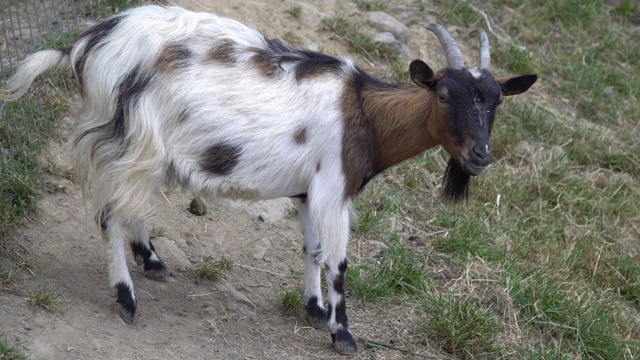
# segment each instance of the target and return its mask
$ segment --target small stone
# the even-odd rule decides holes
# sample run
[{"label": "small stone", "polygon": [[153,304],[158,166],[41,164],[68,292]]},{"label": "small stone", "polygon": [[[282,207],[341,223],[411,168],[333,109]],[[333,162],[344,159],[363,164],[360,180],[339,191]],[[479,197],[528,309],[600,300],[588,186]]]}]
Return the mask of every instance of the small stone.
[{"label": "small stone", "polygon": [[300,22],[305,24],[305,26],[316,27],[321,24],[323,19],[327,17],[327,15],[321,12],[313,6],[302,2],[296,2],[296,5],[300,7],[300,16],[299,18]]},{"label": "small stone", "polygon": [[369,257],[373,258],[374,257],[378,256],[382,251],[386,251],[389,247],[384,243],[377,241],[375,241],[372,240],[367,242],[374,247],[373,250],[369,253]]},{"label": "small stone", "polygon": [[185,253],[172,241],[165,238],[161,237],[153,240],[152,242],[157,253],[160,258],[168,264],[177,267],[187,267],[192,265]]},{"label": "small stone", "polygon": [[419,8],[405,5],[397,5],[389,8],[388,11],[392,16],[406,25],[410,25],[418,23],[422,21],[422,15]]},{"label": "small stone", "polygon": [[203,200],[198,197],[194,197],[190,204],[189,211],[193,214],[197,216],[202,216],[206,214],[206,207],[203,201]]},{"label": "small stone", "polygon": [[397,39],[406,39],[410,34],[409,28],[389,14],[382,12],[368,12],[368,21],[370,25],[379,30],[385,32],[389,32],[393,34]]},{"label": "small stone", "polygon": [[257,245],[256,248],[255,252],[253,254],[254,259],[263,260],[266,254],[267,249],[265,246]]},{"label": "small stone", "polygon": [[413,54],[408,46],[402,42],[398,41],[392,33],[388,32],[383,32],[375,35],[373,39],[374,42],[379,43],[386,44],[393,53],[406,59],[409,60],[414,58]]},{"label": "small stone", "polygon": [[262,213],[258,215],[258,219],[262,222],[267,222],[269,219],[269,215],[265,212]]},{"label": "small stone", "polygon": [[67,346],[66,349],[67,352],[73,351],[74,349],[75,348],[71,346]]}]

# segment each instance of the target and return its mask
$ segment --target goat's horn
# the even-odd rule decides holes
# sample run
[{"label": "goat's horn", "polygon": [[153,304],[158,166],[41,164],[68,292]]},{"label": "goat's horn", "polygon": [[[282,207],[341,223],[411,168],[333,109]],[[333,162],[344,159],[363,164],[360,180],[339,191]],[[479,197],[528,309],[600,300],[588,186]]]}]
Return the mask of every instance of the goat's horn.
[{"label": "goat's horn", "polygon": [[490,51],[488,38],[486,34],[483,29],[476,29],[469,33],[470,37],[478,37],[480,44],[480,56],[478,68],[483,69],[490,70],[491,61],[490,56]]},{"label": "goat's horn", "polygon": [[454,69],[460,69],[464,67],[461,53],[455,41],[449,32],[445,28],[438,24],[433,23],[426,26],[426,29],[433,32],[438,38],[444,50],[448,65],[449,68]]}]

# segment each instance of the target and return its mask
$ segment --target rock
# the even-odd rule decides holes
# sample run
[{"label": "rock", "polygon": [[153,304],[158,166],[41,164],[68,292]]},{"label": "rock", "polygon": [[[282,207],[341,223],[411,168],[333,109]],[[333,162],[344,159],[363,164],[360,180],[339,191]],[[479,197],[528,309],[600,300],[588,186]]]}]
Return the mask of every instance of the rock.
[{"label": "rock", "polygon": [[296,6],[299,6],[301,10],[300,13],[299,20],[307,26],[316,27],[322,23],[323,19],[327,17],[327,15],[321,12],[313,6],[305,3],[300,2],[296,2]]},{"label": "rock", "polygon": [[267,223],[272,223],[282,219],[285,217],[293,206],[291,199],[287,198],[283,198],[279,199],[255,201],[250,202],[243,200],[227,200],[231,206],[244,208],[247,214]]},{"label": "rock", "polygon": [[198,197],[194,197],[190,204],[189,211],[193,214],[197,216],[202,216],[206,214],[206,207],[203,201],[203,200]]},{"label": "rock", "polygon": [[388,45],[392,52],[397,55],[401,57],[405,58],[405,60],[413,60],[414,56],[409,47],[405,43],[398,41],[392,33],[388,32],[384,32],[378,34],[374,36],[373,41],[377,43],[382,43]]},{"label": "rock", "polygon": [[405,5],[397,5],[389,8],[388,11],[392,16],[403,23],[408,26],[417,23],[422,22],[422,14],[419,8]]},{"label": "rock", "polygon": [[374,241],[372,240],[367,242],[373,246],[373,250],[369,253],[369,257],[375,257],[379,255],[381,251],[386,251],[389,247],[384,243],[378,241]]},{"label": "rock", "polygon": [[226,282],[222,282],[218,283],[214,283],[217,290],[231,296],[234,300],[250,305],[255,309],[255,306],[252,301],[243,294],[238,291],[232,286]]},{"label": "rock", "polygon": [[271,245],[269,240],[265,237],[264,237],[260,239],[260,241],[256,244],[255,249],[253,256],[254,258],[259,260],[263,260],[269,247]]},{"label": "rock", "polygon": [[191,263],[184,252],[172,241],[163,237],[159,237],[152,241],[157,254],[165,263],[174,267],[186,267],[191,266]]},{"label": "rock", "polygon": [[409,28],[389,14],[382,12],[368,12],[368,21],[370,25],[379,30],[385,32],[389,32],[393,34],[397,39],[406,39],[410,34]]}]

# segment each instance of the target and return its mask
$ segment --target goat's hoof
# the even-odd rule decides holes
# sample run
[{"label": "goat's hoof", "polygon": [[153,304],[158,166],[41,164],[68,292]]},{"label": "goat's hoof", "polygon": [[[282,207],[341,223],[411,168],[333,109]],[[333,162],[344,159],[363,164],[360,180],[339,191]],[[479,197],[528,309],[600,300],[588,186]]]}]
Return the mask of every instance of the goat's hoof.
[{"label": "goat's hoof", "polygon": [[148,270],[144,271],[144,276],[149,279],[151,280],[158,281],[166,281],[166,272],[164,269],[158,270],[153,269],[155,270]]},{"label": "goat's hoof", "polygon": [[155,262],[150,262],[147,264],[145,266],[144,276],[151,280],[160,281],[166,281],[166,269],[164,264],[160,260]]},{"label": "goat's hoof", "polygon": [[126,308],[122,305],[121,304],[117,304],[117,313],[122,320],[128,325],[131,325],[135,314],[135,310],[131,310]]},{"label": "goat's hoof", "polygon": [[352,334],[348,329],[340,327],[335,334],[332,334],[332,338],[335,351],[340,354],[347,355],[353,355],[357,353],[357,346]]},{"label": "goat's hoof", "polygon": [[142,266],[144,263],[144,259],[143,255],[139,254],[135,254],[134,258],[135,262],[138,266]]},{"label": "goat's hoof", "polygon": [[321,318],[309,315],[307,318],[307,321],[310,326],[318,330],[324,331],[328,331],[329,329],[329,322],[326,316]]},{"label": "goat's hoof", "polygon": [[134,298],[132,290],[125,283],[119,282],[121,283],[116,284],[115,288],[117,292],[117,301],[116,299],[117,306],[116,310],[121,319],[127,324],[131,324],[133,320],[136,311],[137,303],[136,299]]},{"label": "goat's hoof", "polygon": [[200,198],[197,197],[193,198],[193,199],[190,204],[189,211],[193,214],[197,216],[202,216],[206,214],[206,207],[204,203]]}]

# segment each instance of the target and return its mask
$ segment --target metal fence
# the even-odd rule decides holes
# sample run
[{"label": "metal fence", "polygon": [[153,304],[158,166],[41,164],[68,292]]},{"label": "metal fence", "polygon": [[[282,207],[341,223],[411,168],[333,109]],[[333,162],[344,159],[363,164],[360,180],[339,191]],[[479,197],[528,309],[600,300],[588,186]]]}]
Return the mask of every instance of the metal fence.
[{"label": "metal fence", "polygon": [[[14,71],[21,60],[31,53],[46,48],[60,48],[66,46],[81,31],[104,12],[104,0],[0,0],[0,60],[1,86]],[[66,109],[70,93],[74,90],[69,74],[55,75],[51,74],[38,79],[23,99],[10,103],[0,102],[0,176],[9,169],[23,166],[25,162],[33,162],[34,149],[38,149],[49,129],[54,128],[56,120]]]}]

